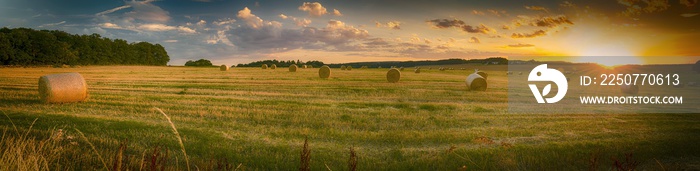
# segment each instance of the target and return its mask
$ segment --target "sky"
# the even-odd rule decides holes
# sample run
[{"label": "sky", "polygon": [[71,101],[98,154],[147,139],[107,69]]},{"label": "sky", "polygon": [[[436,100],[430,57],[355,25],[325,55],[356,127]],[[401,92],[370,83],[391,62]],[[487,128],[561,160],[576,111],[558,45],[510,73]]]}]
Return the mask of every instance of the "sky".
[{"label": "sky", "polygon": [[171,59],[169,65],[183,65],[187,60],[208,59],[215,64],[226,64],[230,65],[270,59],[283,60],[318,60],[328,63],[375,61],[431,60],[451,58],[471,59],[476,58],[522,56],[700,56],[700,50],[698,46],[700,21],[698,0],[640,0],[594,1],[582,0],[512,1],[500,0],[478,1],[458,0],[404,1],[406,0],[306,1],[178,0],[157,0],[135,1],[111,0],[0,0],[0,27],[16,28],[23,27],[36,29],[61,30],[74,34],[99,34],[105,37],[136,42],[144,41],[164,45]]}]

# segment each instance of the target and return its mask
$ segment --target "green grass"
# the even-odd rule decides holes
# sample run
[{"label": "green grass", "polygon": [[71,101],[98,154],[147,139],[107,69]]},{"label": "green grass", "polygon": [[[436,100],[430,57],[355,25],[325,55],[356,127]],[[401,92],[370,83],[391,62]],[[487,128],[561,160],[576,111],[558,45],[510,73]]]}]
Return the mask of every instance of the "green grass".
[{"label": "green grass", "polygon": [[[235,68],[225,73],[215,68],[111,66],[72,68],[0,68],[0,108],[9,118],[0,119],[0,130],[3,138],[0,149],[25,147],[51,141],[51,136],[60,128],[66,136],[77,137],[70,140],[65,139],[51,146],[60,152],[42,149],[34,156],[48,159],[44,168],[55,170],[86,170],[101,169],[105,166],[75,130],[80,130],[95,147],[110,169],[117,160],[121,143],[128,142],[123,155],[128,169],[137,170],[143,165],[141,158],[149,159],[157,147],[161,149],[159,154],[167,154],[165,168],[187,170],[185,156],[171,125],[154,107],[162,109],[176,126],[187,153],[190,169],[213,169],[223,165],[233,168],[257,170],[295,170],[300,168],[300,156],[304,140],[308,137],[311,158],[309,167],[313,170],[347,170],[351,147],[356,152],[357,170],[455,170],[465,167],[469,170],[585,170],[594,165],[599,170],[616,169],[613,158],[621,161],[631,152],[633,161],[639,161],[637,169],[661,170],[666,169],[698,169],[700,149],[700,115],[693,114],[508,114],[505,66],[467,66],[468,70],[453,70],[443,71],[422,69],[420,74],[404,71],[400,83],[388,83],[385,77],[386,69],[356,69],[345,71],[334,68],[330,79],[318,79],[318,69],[301,69],[291,73],[285,69]],[[81,72],[89,85],[90,98],[87,102],[64,104],[44,104],[38,100],[37,81],[40,75],[63,72]],[[463,81],[474,67],[489,72],[489,89],[484,92],[467,91]],[[3,150],[0,158],[31,156]],[[2,166],[10,166],[13,160],[0,160]],[[0,170],[16,170],[12,166]]]}]

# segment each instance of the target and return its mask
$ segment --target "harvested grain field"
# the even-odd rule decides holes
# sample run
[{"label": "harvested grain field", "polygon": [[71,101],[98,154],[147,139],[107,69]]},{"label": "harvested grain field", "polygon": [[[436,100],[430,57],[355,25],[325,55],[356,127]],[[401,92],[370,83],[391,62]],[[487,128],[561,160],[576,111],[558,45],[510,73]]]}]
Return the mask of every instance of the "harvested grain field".
[{"label": "harvested grain field", "polygon": [[[100,169],[113,166],[121,144],[127,140],[128,146],[123,155],[130,156],[125,165],[137,171],[141,157],[154,153],[154,147],[160,147],[169,154],[167,168],[185,170],[188,161],[192,168],[213,168],[223,161],[235,168],[245,168],[253,170],[297,170],[304,140],[308,138],[312,170],[347,170],[351,147],[357,154],[357,170],[453,170],[465,167],[469,170],[584,170],[593,166],[600,170],[616,169],[615,162],[625,162],[626,154],[632,154],[631,160],[638,163],[636,168],[655,170],[679,168],[698,168],[700,149],[700,114],[607,114],[585,115],[560,114],[544,115],[516,115],[507,113],[507,74],[505,66],[478,66],[481,71],[489,72],[487,91],[467,91],[463,80],[473,72],[473,67],[466,70],[424,70],[419,74],[404,74],[399,83],[387,83],[386,78],[387,69],[363,69],[350,72],[335,72],[327,79],[319,78],[317,69],[300,69],[295,72],[238,67],[229,72],[221,72],[215,68],[119,66],[97,66],[77,68],[0,68],[0,111],[6,115],[0,121],[4,137],[20,137],[25,133],[39,140],[50,139],[60,130],[63,135],[71,136],[70,143],[55,144],[65,150],[50,166],[57,168]],[[37,89],[37,79],[43,75],[78,71],[87,81],[90,98],[85,102],[61,104],[47,104],[40,101]],[[169,116],[182,139],[189,161],[185,157],[170,124],[155,108],[159,108]],[[85,134],[86,142],[76,130]],[[95,146],[96,152],[91,149],[88,141]],[[1,143],[3,148],[13,144]]]}]

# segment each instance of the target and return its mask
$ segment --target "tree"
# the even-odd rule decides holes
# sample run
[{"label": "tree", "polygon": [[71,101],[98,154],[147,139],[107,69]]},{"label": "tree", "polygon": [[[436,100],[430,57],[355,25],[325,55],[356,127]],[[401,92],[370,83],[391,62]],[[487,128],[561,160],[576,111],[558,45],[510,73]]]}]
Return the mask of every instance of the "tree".
[{"label": "tree", "polygon": [[63,65],[67,64],[72,65],[156,65],[166,66],[170,59],[164,47],[158,44],[153,44],[146,42],[132,43],[130,44],[124,40],[118,39],[112,40],[98,34],[84,35],[73,35],[62,31],[54,30],[36,30],[25,28],[16,28],[10,29],[5,27],[0,29],[0,65]]},{"label": "tree", "polygon": [[214,65],[211,62],[211,61],[204,59],[200,59],[196,61],[194,61],[190,60],[185,63],[185,66],[189,66],[206,67],[210,67]]}]

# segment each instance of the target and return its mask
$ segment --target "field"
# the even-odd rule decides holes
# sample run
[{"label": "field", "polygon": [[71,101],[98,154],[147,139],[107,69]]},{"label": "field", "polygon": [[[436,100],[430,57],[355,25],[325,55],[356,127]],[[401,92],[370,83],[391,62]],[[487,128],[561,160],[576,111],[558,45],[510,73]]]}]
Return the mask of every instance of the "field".
[{"label": "field", "polygon": [[[507,113],[507,66],[464,66],[467,70],[438,71],[425,68],[418,75],[409,68],[403,71],[401,81],[397,83],[388,83],[385,76],[387,69],[354,69],[346,72],[334,67],[330,79],[319,79],[317,67],[288,73],[287,69],[233,68],[225,73],[217,68],[118,66],[96,66],[76,68],[0,68],[0,103],[2,140],[0,144],[0,170],[32,169],[69,170],[121,169],[139,170],[153,166],[181,170],[210,170],[221,168],[244,170],[296,170],[300,168],[300,155],[306,138],[310,152],[310,169],[315,170],[348,170],[351,148],[356,152],[357,170],[558,170],[603,170],[628,169],[651,170],[700,169],[700,114],[525,114],[519,115]],[[85,102],[65,104],[44,104],[38,99],[37,82],[41,75],[64,72],[80,72],[88,82],[90,98]],[[485,92],[467,91],[463,80],[476,67],[489,73],[489,88]],[[168,115],[183,141],[182,149],[167,119],[156,108]],[[153,162],[154,155],[160,155],[163,163]]]}]

